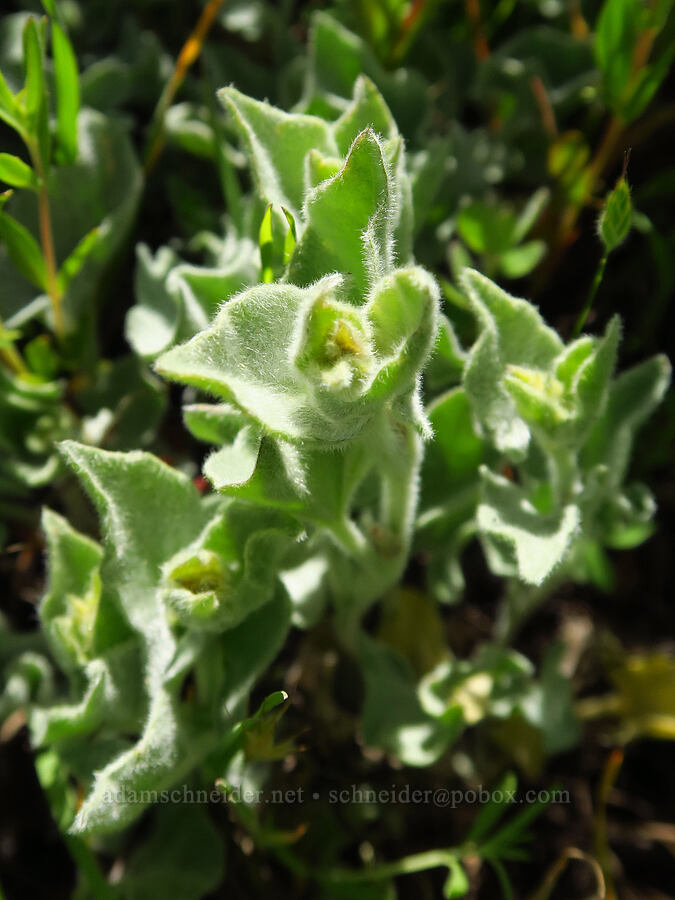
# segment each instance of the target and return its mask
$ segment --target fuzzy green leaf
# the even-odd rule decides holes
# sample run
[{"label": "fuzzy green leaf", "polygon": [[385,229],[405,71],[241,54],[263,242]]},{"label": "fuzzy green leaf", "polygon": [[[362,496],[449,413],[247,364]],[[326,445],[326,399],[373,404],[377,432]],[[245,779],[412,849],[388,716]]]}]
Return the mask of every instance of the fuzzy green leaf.
[{"label": "fuzzy green leaf", "polygon": [[304,290],[288,285],[269,285],[255,287],[236,297],[223,307],[210,328],[194,337],[189,343],[170,350],[158,359],[156,366],[159,373],[174,380],[193,385],[211,394],[235,403],[243,412],[260,423],[268,432],[291,438],[302,438],[314,433],[318,438],[326,432],[307,407],[301,375],[293,364],[291,353],[302,309],[324,295],[331,295],[339,282],[334,278],[326,279],[314,288]]},{"label": "fuzzy green leaf", "polygon": [[249,239],[240,239],[235,236],[224,242],[215,268],[183,263],[169,247],[159,248],[153,258],[147,245],[137,245],[137,265],[135,275],[136,304],[127,314],[125,329],[127,339],[136,352],[147,359],[153,359],[176,342],[187,339],[208,326],[221,304],[247,285],[258,279],[259,259],[256,245]]},{"label": "fuzzy green leaf", "polygon": [[383,405],[394,396],[415,393],[417,374],[432,348],[436,325],[438,292],[434,281],[424,270],[413,268],[401,270],[378,283],[363,311],[341,300],[342,282],[338,276],[327,277],[305,290],[289,285],[262,285],[248,290],[224,306],[211,327],[187,343],[164,354],[157,362],[157,370],[168,378],[190,384],[236,405],[248,417],[258,422],[266,434],[292,441],[310,441],[327,448],[355,438]]},{"label": "fuzzy green leaf", "polygon": [[40,608],[40,619],[54,654],[62,667],[68,670],[88,656],[93,651],[94,628],[97,615],[100,589],[100,568],[103,552],[97,543],[76,531],[59,515],[46,508],[42,521],[47,540],[49,571],[48,589]]},{"label": "fuzzy green leaf", "polygon": [[511,482],[483,468],[481,472],[483,483],[483,498],[477,510],[477,520],[493,570],[501,574],[515,574],[528,584],[540,585],[562,561],[581,524],[580,510],[576,505],[570,504],[560,511],[547,516],[540,514],[528,501],[522,490]]},{"label": "fuzzy green leaf", "polygon": [[369,128],[383,140],[389,139],[398,136],[398,129],[389,109],[374,83],[366,76],[360,74],[355,83],[354,88],[353,101],[332,127],[339,152],[342,156],[346,156],[352,143],[358,134]]},{"label": "fuzzy green leaf", "polygon": [[203,442],[215,445],[230,443],[235,439],[245,421],[240,411],[230,404],[188,404],[183,407],[183,419],[186,427],[194,437]]},{"label": "fuzzy green leaf", "polygon": [[392,230],[390,186],[382,147],[372,131],[367,130],[359,135],[352,146],[343,169],[330,180],[321,182],[306,198],[302,214],[307,224],[290,260],[288,278],[291,283],[305,286],[332,272],[346,273],[350,302],[362,305],[373,281],[391,267],[391,234]]},{"label": "fuzzy green leaf", "polygon": [[246,146],[261,197],[265,202],[287,207],[296,219],[303,204],[304,190],[303,161],[309,150],[316,149],[328,156],[337,156],[337,148],[328,123],[316,117],[285,113],[267,104],[251,99],[232,87],[223,89],[218,93],[221,100],[231,113]]},{"label": "fuzzy green leaf", "polygon": [[204,473],[217,490],[242,484],[251,478],[256,468],[261,440],[261,433],[253,426],[244,426],[231,444],[223,447],[209,456],[204,465]]},{"label": "fuzzy green leaf", "polygon": [[465,269],[461,277],[481,330],[479,337],[470,351],[464,374],[464,386],[475,416],[498,450],[517,457],[524,453],[529,443],[529,429],[503,383],[508,366],[518,365],[548,369],[563,348],[562,342],[556,333],[545,324],[536,309],[528,302],[512,297],[484,276],[474,270]]},{"label": "fuzzy green leaf", "polygon": [[[173,782],[198,758],[198,751],[179,728],[174,699],[164,681],[176,647],[158,588],[162,565],[199,535],[213,514],[202,502],[189,479],[172,470],[150,455],[137,452],[126,454],[110,453],[66,441],[62,446],[65,459],[74,468],[101,514],[104,533],[104,557],[101,571],[103,583],[144,645],[147,658],[145,685],[149,700],[148,715],[140,740],[129,750],[114,759],[100,772],[73,825],[75,832],[104,832],[118,829],[136,817],[144,807],[128,792],[145,789],[160,789]],[[176,524],[170,530],[163,527],[168,518]]]},{"label": "fuzzy green leaf", "polygon": [[146,358],[153,358],[167,348],[174,341],[180,322],[180,309],[178,297],[168,291],[165,280],[177,261],[175,254],[167,247],[160,248],[153,258],[147,245],[141,244],[136,247],[137,260],[134,283],[137,304],[128,313],[125,326],[127,339],[136,352]]}]

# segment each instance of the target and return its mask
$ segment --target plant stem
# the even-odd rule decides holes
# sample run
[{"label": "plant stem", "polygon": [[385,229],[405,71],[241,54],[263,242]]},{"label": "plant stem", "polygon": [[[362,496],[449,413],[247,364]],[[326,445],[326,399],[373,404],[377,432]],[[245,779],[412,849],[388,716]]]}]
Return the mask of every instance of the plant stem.
[{"label": "plant stem", "polygon": [[43,185],[40,192],[40,235],[47,269],[48,291],[52,306],[56,336],[62,337],[64,333],[64,324],[62,306],[62,296],[58,285],[56,273],[56,265],[47,188]]},{"label": "plant stem", "polygon": [[432,868],[448,867],[462,856],[459,849],[449,849],[437,849],[414,854],[392,862],[379,864],[362,870],[336,869],[328,872],[323,878],[330,883],[353,884],[384,880],[401,875],[412,874]]},{"label": "plant stem", "polygon": [[164,124],[165,115],[184,79],[188,70],[200,55],[205,40],[215,19],[216,14],[225,0],[210,0],[204,8],[193,30],[181,49],[174,70],[159,99],[153,117],[144,166],[146,176],[153,169],[163,148]]},{"label": "plant stem", "polygon": [[403,20],[399,34],[393,49],[390,55],[390,63],[396,63],[401,61],[409,47],[418,29],[427,5],[428,0],[413,0],[408,11]]},{"label": "plant stem", "polygon": [[39,201],[39,223],[41,244],[47,272],[47,292],[50,299],[54,321],[54,330],[57,337],[62,338],[65,332],[65,325],[62,304],[62,294],[58,281],[57,274],[56,257],[54,247],[46,174],[39,148],[35,142],[29,142],[28,146],[35,170],[40,180]]},{"label": "plant stem", "polygon": [[[12,343],[7,344],[9,345],[0,348],[0,359],[13,371],[18,374],[26,374],[28,370],[21,356]],[[0,316],[0,336],[4,330],[2,318]]]},{"label": "plant stem", "polygon": [[257,827],[255,821],[251,820],[247,825],[256,842],[272,851],[279,861],[296,875],[304,879],[310,879],[325,885],[352,885],[382,881],[402,875],[413,874],[430,869],[443,867],[449,869],[463,858],[475,854],[475,848],[470,844],[444,849],[435,849],[407,856],[395,861],[377,864],[361,869],[335,868],[327,871],[307,864],[289,847],[276,844],[267,844]]},{"label": "plant stem", "polygon": [[563,872],[571,860],[579,860],[588,864],[596,878],[597,886],[596,893],[588,900],[604,900],[606,893],[605,882],[601,868],[595,858],[574,847],[569,847],[564,850],[545,875],[543,883],[532,896],[529,900],[548,900]]},{"label": "plant stem", "polygon": [[112,887],[108,883],[99,868],[93,853],[83,838],[66,835],[66,842],[69,850],[77,865],[78,872],[85,882],[94,900],[114,900],[115,894]]},{"label": "plant stem", "polygon": [[[613,114],[593,157],[585,171],[588,182],[588,196],[592,196],[599,182],[612,159],[625,133],[626,122],[617,114]],[[561,217],[551,257],[552,263],[548,270],[554,269],[566,247],[571,243],[578,219],[587,201],[586,196],[568,206]],[[658,33],[656,28],[647,28],[640,36],[633,52],[632,69],[633,76],[637,75],[648,60]]]},{"label": "plant stem", "polygon": [[601,867],[606,887],[606,900],[616,900],[617,896],[611,873],[611,852],[608,840],[607,829],[607,804],[610,793],[616,781],[624,759],[624,751],[620,748],[616,748],[610,754],[605,765],[600,783],[598,788],[595,833],[595,855]]},{"label": "plant stem", "polygon": [[609,716],[620,716],[622,709],[621,697],[617,694],[612,693],[598,696],[591,696],[578,701],[575,705],[575,710],[578,717],[584,721],[588,721]]},{"label": "plant stem", "polygon": [[480,61],[489,57],[490,51],[483,29],[480,4],[477,0],[465,0],[465,10],[473,31],[473,38],[474,52],[476,59]]},{"label": "plant stem", "polygon": [[577,320],[572,333],[572,338],[576,338],[580,334],[590,312],[598,290],[603,278],[608,256],[606,252],[601,259],[585,304]]}]

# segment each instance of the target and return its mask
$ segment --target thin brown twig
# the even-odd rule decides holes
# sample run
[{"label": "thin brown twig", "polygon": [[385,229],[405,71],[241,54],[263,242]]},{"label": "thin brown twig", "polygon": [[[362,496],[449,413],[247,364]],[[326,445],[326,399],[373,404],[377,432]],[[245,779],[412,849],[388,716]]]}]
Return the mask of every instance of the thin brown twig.
[{"label": "thin brown twig", "polygon": [[180,51],[174,70],[161,95],[153,116],[153,125],[151,129],[149,143],[145,158],[145,174],[147,175],[154,167],[163,147],[163,129],[165,115],[184,79],[189,69],[199,57],[208,34],[212,26],[218,11],[225,0],[209,0],[202,12],[193,30]]},{"label": "thin brown twig", "polygon": [[552,140],[557,137],[558,131],[555,115],[551,101],[543,81],[539,75],[533,75],[530,81],[530,85],[536,102],[539,109],[543,127],[548,137]]},{"label": "thin brown twig", "polygon": [[44,168],[38,146],[28,145],[36,172],[40,180],[39,201],[39,225],[41,245],[45,261],[47,277],[47,292],[51,302],[54,324],[54,330],[57,337],[63,337],[65,330],[62,301],[63,297],[57,274],[56,256],[54,246],[47,182]]},{"label": "thin brown twig", "polygon": [[[588,181],[588,188],[586,196],[568,205],[564,210],[559,222],[550,257],[550,263],[542,273],[548,275],[558,264],[564,252],[576,238],[576,227],[582,211],[591,200],[608,168],[625,140],[626,122],[618,115],[613,113],[594,155],[586,170]],[[636,75],[647,62],[650,56],[658,31],[652,27],[642,32],[634,50],[632,64],[632,75]]]},{"label": "thin brown twig", "polygon": [[594,894],[589,900],[605,900],[607,895],[605,881],[601,867],[594,857],[575,847],[569,847],[564,850],[547,872],[543,882],[532,896],[530,900],[548,900],[560,877],[571,860],[583,861],[591,867],[596,880],[596,890]]},{"label": "thin brown twig", "polygon": [[413,0],[411,5],[402,21],[400,31],[392,52],[391,57],[392,62],[400,61],[411,42],[413,36],[427,5],[428,0]]},{"label": "thin brown twig", "polygon": [[608,840],[607,817],[607,805],[610,793],[615,783],[624,760],[624,750],[616,747],[610,754],[604,767],[597,793],[597,805],[595,827],[595,855],[602,869],[606,887],[606,900],[618,900],[611,873],[611,852]]},{"label": "thin brown twig", "polygon": [[468,18],[471,23],[474,34],[474,52],[478,60],[483,60],[490,56],[490,51],[488,43],[483,30],[483,26],[481,16],[480,0],[465,0],[466,12]]},{"label": "thin brown twig", "polygon": [[582,11],[579,0],[570,0],[569,5],[570,25],[573,36],[579,39],[586,39],[590,30]]}]

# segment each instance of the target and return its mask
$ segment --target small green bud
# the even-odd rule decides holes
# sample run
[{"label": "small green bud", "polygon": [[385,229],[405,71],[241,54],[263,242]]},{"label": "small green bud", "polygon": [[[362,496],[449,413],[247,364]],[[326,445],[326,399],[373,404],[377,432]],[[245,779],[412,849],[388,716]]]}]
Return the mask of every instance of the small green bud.
[{"label": "small green bud", "polygon": [[564,383],[549,372],[513,365],[507,365],[504,380],[505,385],[515,402],[520,414],[528,424],[540,426],[549,430],[569,420],[573,413],[573,408]]},{"label": "small green bud", "polygon": [[53,630],[62,644],[67,648],[72,657],[82,664],[92,657],[94,631],[94,627],[98,610],[101,591],[101,579],[98,571],[93,571],[90,588],[84,597],[69,594],[65,597],[66,607],[64,614],[55,617],[52,624]]},{"label": "small green bud", "polygon": [[208,628],[214,623],[220,629],[219,615],[226,600],[233,590],[233,572],[231,567],[226,567],[218,554],[206,549],[201,549],[194,554],[171,568],[166,577],[167,585],[164,590],[164,599],[184,624],[191,627]]},{"label": "small green bud", "polygon": [[299,350],[295,357],[297,367],[321,389],[337,392],[347,391],[351,394],[358,394],[367,382],[373,370],[375,362],[369,335],[360,312],[352,306],[338,301],[331,292],[326,291],[316,298],[307,314],[303,324]]}]

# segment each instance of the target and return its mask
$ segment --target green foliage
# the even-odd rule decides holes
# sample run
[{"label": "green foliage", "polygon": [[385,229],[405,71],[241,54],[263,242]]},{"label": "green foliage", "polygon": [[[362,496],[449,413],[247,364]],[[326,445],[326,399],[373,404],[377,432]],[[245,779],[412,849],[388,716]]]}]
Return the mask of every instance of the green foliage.
[{"label": "green foliage", "polygon": [[[190,481],[145,453],[114,454],[67,442],[62,450],[103,517],[103,548],[76,532],[61,517],[46,512],[45,526],[49,539],[49,589],[39,613],[56,659],[71,675],[72,703],[34,709],[30,722],[35,744],[59,748],[78,736],[83,754],[106,753],[97,732],[102,722],[118,733],[117,751],[108,743],[110,755],[87,785],[88,794],[71,827],[77,833],[103,833],[123,827],[140,814],[153,795],[140,792],[168,790],[225,741],[232,727],[227,706],[241,702],[241,693],[283,640],[289,607],[283,591],[265,576],[266,567],[275,563],[268,550],[279,540],[273,530],[252,531],[248,514],[231,515],[226,503],[200,497]],[[181,683],[193,667],[199,688],[189,701],[181,701]],[[246,640],[238,639],[236,622],[250,615]],[[180,528],[167,531],[161,523],[174,514],[180,518]],[[262,629],[269,634],[254,645],[248,642]],[[231,629],[232,640],[218,640],[224,628]],[[208,562],[218,559],[217,579]],[[129,745],[127,736],[136,733],[138,738]],[[204,631],[204,609],[209,618]]]},{"label": "green foliage", "polygon": [[54,441],[67,437],[76,429],[73,417],[62,404],[62,387],[57,383],[34,376],[8,373],[1,371],[0,376],[0,446],[2,450],[2,458],[0,462],[0,496],[16,498],[26,494],[30,488],[47,484],[55,475],[59,465],[53,449]]},{"label": "green foliage", "polygon": [[[614,527],[630,529],[648,520],[653,507],[643,487],[624,484],[626,465],[616,466],[616,452],[625,460],[639,422],[627,427],[612,449],[605,443],[607,456],[591,450],[609,426],[615,407],[629,407],[629,394],[623,386],[632,382],[631,371],[612,381],[619,337],[619,323],[612,319],[603,338],[582,337],[565,347],[557,335],[546,326],[532,306],[505,293],[475,271],[465,271],[464,286],[480,325],[480,335],[470,352],[464,374],[464,387],[481,432],[497,453],[493,465],[481,469],[482,497],[477,510],[477,525],[490,565],[498,575],[514,575],[529,584],[540,585],[561,567],[566,574],[584,580],[593,577],[584,559],[589,544],[600,547],[612,545]],[[661,398],[669,382],[670,366],[664,356],[647,363],[654,380],[645,380],[639,402],[646,415]],[[506,479],[500,470],[507,461],[517,476]]]},{"label": "green foliage", "polygon": [[484,202],[478,201],[462,208],[457,218],[457,230],[460,237],[471,251],[481,256],[483,260],[482,268],[488,273],[500,272],[508,278],[520,278],[530,273],[539,263],[546,251],[546,244],[540,240],[523,241],[535,223],[548,199],[548,191],[542,188],[532,196],[517,218],[509,209],[496,208]]},{"label": "green foliage", "polygon": [[609,105],[618,116],[627,121],[637,118],[651,100],[669,70],[675,51],[671,43],[653,55],[649,63],[642,58],[646,47],[648,56],[652,42],[665,25],[672,3],[668,2],[646,6],[637,0],[606,0],[601,11],[596,27],[594,46],[595,58],[603,77],[603,86]]},{"label": "green foliage", "polygon": [[[22,89],[14,93],[5,77],[0,75],[0,116],[23,142],[30,164],[15,153],[0,153],[0,179],[15,190],[3,194],[0,212],[0,320],[13,334],[5,352],[10,371],[2,371],[0,395],[3,425],[3,459],[0,498],[30,497],[27,489],[46,485],[60,472],[54,443],[67,436],[87,437],[93,431],[86,415],[98,416],[99,433],[116,424],[115,413],[128,421],[130,411],[158,388],[146,379],[143,387],[126,379],[131,395],[116,398],[109,413],[104,403],[87,411],[87,396],[105,364],[96,360],[95,336],[103,281],[128,236],[135,216],[142,180],[134,151],[123,125],[90,109],[81,109],[77,61],[66,30],[53,4],[46,4],[52,28],[28,16],[22,24]],[[133,446],[157,419],[162,407],[160,399],[146,426],[137,430],[128,446]],[[45,51],[48,32],[51,36],[52,66]],[[20,519],[27,514],[15,506],[9,516]],[[66,376],[75,372],[77,387],[66,385]],[[17,344],[25,337],[23,355]]]}]

